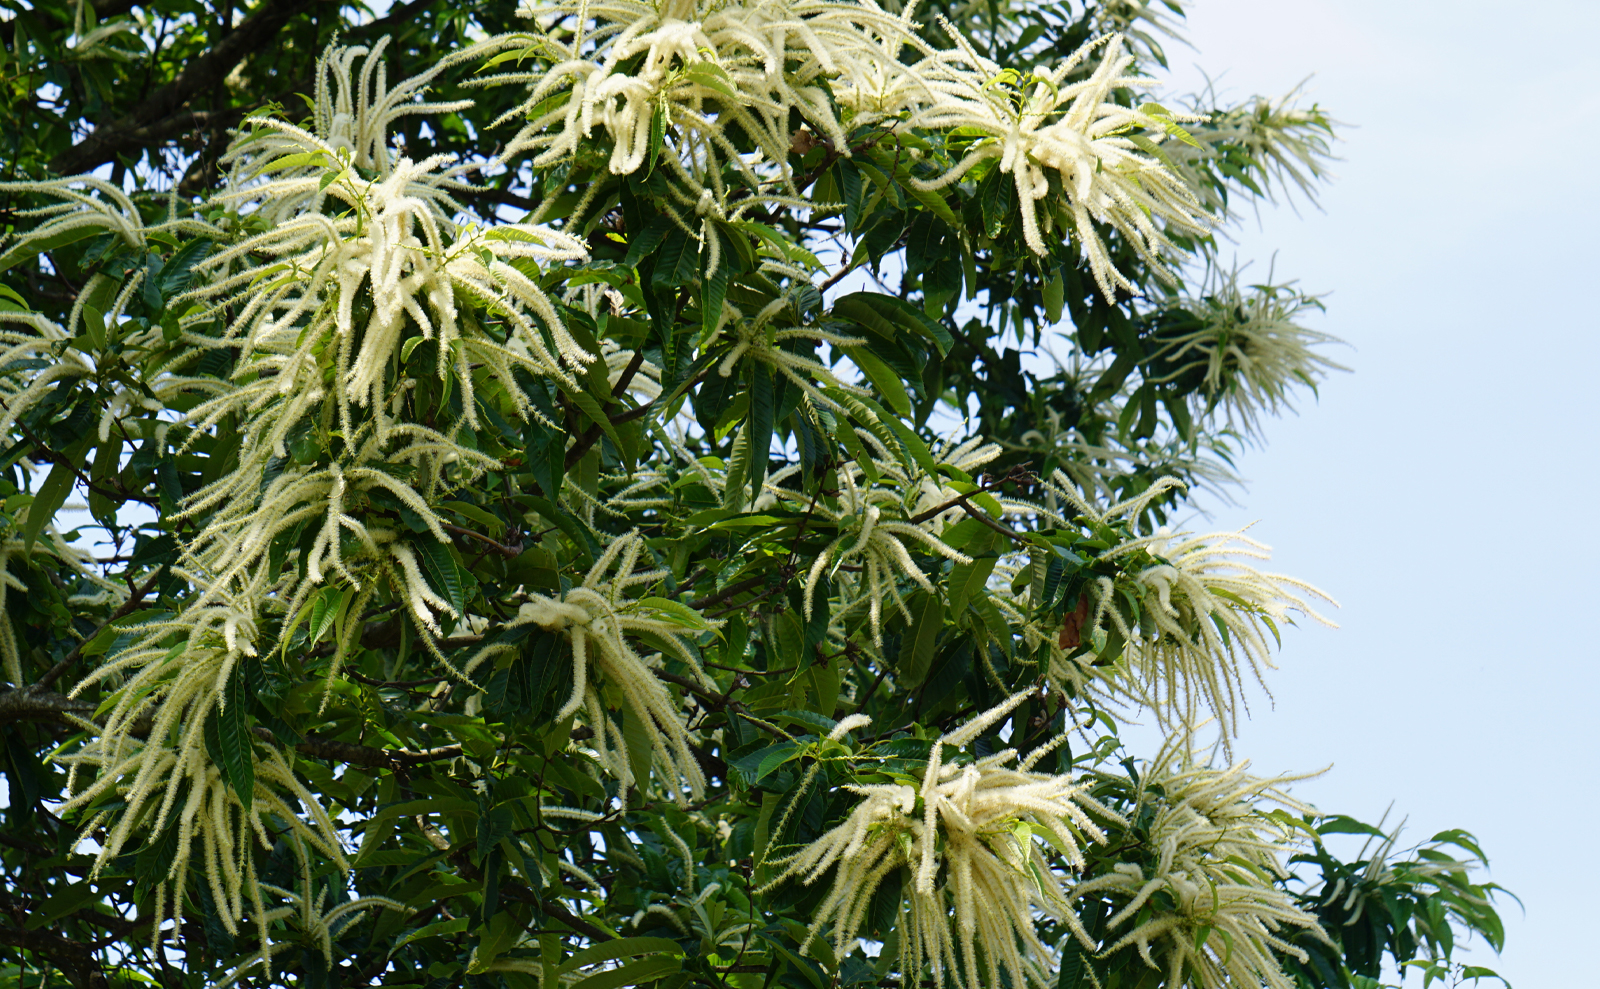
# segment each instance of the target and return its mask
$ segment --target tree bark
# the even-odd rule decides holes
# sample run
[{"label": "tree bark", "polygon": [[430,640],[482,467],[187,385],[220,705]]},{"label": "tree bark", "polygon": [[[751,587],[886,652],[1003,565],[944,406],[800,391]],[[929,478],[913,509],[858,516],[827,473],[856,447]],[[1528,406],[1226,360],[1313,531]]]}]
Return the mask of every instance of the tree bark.
[{"label": "tree bark", "polygon": [[[183,110],[191,101],[210,92],[250,53],[269,45],[288,21],[311,6],[314,0],[267,0],[211,50],[182,69],[173,79],[133,107],[126,117],[115,124],[102,126],[53,159],[49,166],[59,174],[79,174],[115,159],[119,153],[142,146],[153,137],[173,134],[195,127],[202,112]],[[116,8],[117,3],[106,3],[107,11]]]}]

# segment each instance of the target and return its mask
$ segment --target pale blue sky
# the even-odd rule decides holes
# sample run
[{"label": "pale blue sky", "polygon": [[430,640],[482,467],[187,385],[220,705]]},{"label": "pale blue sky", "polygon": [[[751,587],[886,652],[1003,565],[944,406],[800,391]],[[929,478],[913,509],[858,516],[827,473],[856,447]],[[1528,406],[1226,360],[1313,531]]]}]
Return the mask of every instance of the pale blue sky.
[{"label": "pale blue sky", "polygon": [[1265,772],[1335,767],[1296,791],[1326,809],[1376,819],[1392,801],[1415,841],[1451,826],[1476,831],[1492,860],[1492,878],[1523,897],[1527,916],[1507,900],[1508,949],[1495,966],[1520,989],[1600,984],[1588,959],[1600,865],[1588,848],[1600,782],[1600,642],[1586,624],[1597,614],[1594,444],[1600,347],[1595,306],[1583,288],[1593,273],[1600,83],[1592,42],[1600,33],[1600,3],[1584,0],[1527,5],[1429,0],[1213,0],[1188,4],[1190,49],[1170,50],[1180,89],[1202,85],[1199,64],[1232,96],[1282,93],[1314,73],[1305,91],[1348,125],[1322,209],[1267,210],[1242,233],[1237,253],[1262,272],[1275,249],[1278,274],[1328,294],[1328,313],[1312,324],[1353,344],[1336,357],[1355,371],[1324,384],[1320,400],[1266,429],[1270,445],[1243,458],[1242,508],[1218,510],[1211,523],[1231,527],[1260,519],[1252,534],[1275,546],[1275,569],[1311,580],[1341,600],[1337,632],[1311,627],[1289,632],[1273,686],[1276,705],[1259,704],[1237,748]]}]

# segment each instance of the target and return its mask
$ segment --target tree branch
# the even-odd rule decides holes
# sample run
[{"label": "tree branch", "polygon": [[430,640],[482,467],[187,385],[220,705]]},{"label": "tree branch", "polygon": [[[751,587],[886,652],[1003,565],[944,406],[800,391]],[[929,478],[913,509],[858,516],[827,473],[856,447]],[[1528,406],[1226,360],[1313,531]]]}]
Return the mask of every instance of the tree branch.
[{"label": "tree branch", "polygon": [[[373,768],[398,769],[430,762],[451,759],[461,755],[463,751],[460,745],[445,746],[419,751],[403,749],[383,749],[355,743],[347,743],[311,735],[294,749],[301,754],[315,758]],[[277,741],[269,729],[256,728],[257,737],[267,741]]]},{"label": "tree branch", "polygon": [[119,123],[99,126],[82,140],[50,161],[50,168],[59,174],[79,174],[115,159],[121,153],[142,145],[144,129],[173,115],[198,96],[208,93],[250,53],[269,47],[284,25],[311,5],[314,0],[265,0],[256,10],[207,53],[191,61],[166,84],[134,106]]},{"label": "tree branch", "polygon": [[705,597],[693,600],[688,603],[689,607],[698,611],[710,606],[732,598],[746,591],[765,584],[769,578],[769,574],[758,574],[735,583],[719,591]]},{"label": "tree branch", "polygon": [[520,555],[520,549],[504,545],[487,536],[472,530],[451,524],[440,522],[441,528],[448,532],[478,540],[491,549],[508,559],[514,559]]},{"label": "tree branch", "polygon": [[[573,445],[565,454],[564,463],[565,469],[571,469],[597,442],[603,431],[600,424],[594,423],[577,438]],[[643,348],[636,351],[612,390],[613,399],[620,398],[643,363]],[[611,416],[608,410],[613,403],[608,403],[603,412],[607,415],[612,424],[620,424],[642,415],[652,407],[653,403],[647,402],[637,408],[618,416]]]}]

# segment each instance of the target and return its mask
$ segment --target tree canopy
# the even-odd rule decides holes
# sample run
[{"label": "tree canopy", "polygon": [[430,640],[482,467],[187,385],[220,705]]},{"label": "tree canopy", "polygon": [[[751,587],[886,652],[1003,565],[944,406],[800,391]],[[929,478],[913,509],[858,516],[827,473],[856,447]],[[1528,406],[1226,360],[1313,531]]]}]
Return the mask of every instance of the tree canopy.
[{"label": "tree canopy", "polygon": [[[1303,316],[1321,303],[1292,284],[1250,284],[1218,259],[1238,208],[1317,193],[1335,136],[1330,115],[1296,96],[1231,103],[1161,89],[1184,14],[1177,3],[896,0],[413,0],[375,9],[325,0],[3,0],[5,167],[0,183],[0,730],[7,799],[0,831],[0,986],[776,987],[1376,987],[1414,967],[1430,982],[1497,977],[1458,958],[1465,938],[1504,942],[1483,850],[1460,829],[1413,844],[1400,830],[1309,806],[1234,750],[1238,719],[1304,625],[1328,624],[1333,602],[1312,584],[1267,569],[1268,548],[1245,534],[1174,531],[1211,497],[1237,495],[1231,457],[1339,366]],[[1157,751],[1133,751],[1118,731],[1137,718],[1167,734]]]}]

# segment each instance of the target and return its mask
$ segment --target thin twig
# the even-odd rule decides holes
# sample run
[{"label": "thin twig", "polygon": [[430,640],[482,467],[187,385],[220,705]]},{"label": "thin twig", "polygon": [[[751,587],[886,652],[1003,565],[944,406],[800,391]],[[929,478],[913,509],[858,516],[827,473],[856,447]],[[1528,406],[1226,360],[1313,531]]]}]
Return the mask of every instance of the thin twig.
[{"label": "thin twig", "polygon": [[440,522],[441,528],[448,532],[458,535],[475,539],[483,543],[492,550],[509,559],[516,559],[521,553],[520,549],[505,545],[485,535],[466,528],[448,523]]}]

